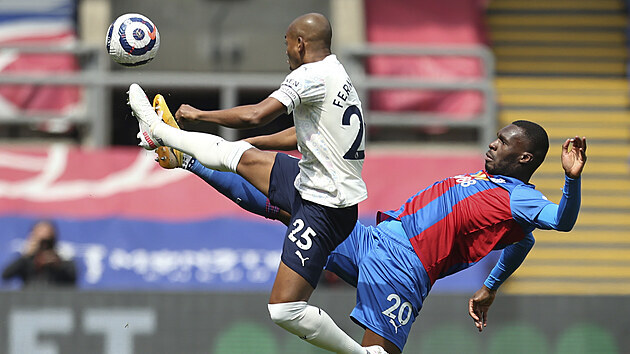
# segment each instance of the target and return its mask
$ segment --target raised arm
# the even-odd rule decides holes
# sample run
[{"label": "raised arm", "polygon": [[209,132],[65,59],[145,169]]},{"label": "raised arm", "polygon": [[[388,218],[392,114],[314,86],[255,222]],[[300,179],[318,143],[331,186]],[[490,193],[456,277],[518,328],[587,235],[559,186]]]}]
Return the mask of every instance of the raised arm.
[{"label": "raised arm", "polygon": [[286,108],[281,102],[274,98],[269,97],[257,104],[238,106],[230,109],[207,111],[203,111],[186,104],[180,106],[175,115],[178,122],[185,120],[202,121],[209,122],[232,128],[251,128],[265,125],[272,121],[282,114],[287,112]]},{"label": "raised arm", "polygon": [[587,144],[586,137],[579,138],[577,135],[575,138],[567,139],[562,146],[562,152],[561,156],[562,166],[565,171],[566,176],[572,179],[576,179],[580,178],[582,172],[587,159],[586,152]]},{"label": "raised arm", "polygon": [[248,142],[257,148],[263,150],[275,150],[288,151],[297,149],[297,140],[296,136],[295,127],[291,127],[277,133],[269,135],[258,136],[245,139]]},{"label": "raised arm", "polygon": [[581,175],[587,159],[586,152],[586,137],[581,138],[576,136],[575,138],[567,139],[562,147],[562,152],[561,156],[562,166],[565,172],[565,183],[563,189],[563,195],[558,205],[554,204],[550,204],[544,207],[536,219],[537,226],[544,229],[554,229],[560,231],[570,231],[577,220],[581,202]]}]

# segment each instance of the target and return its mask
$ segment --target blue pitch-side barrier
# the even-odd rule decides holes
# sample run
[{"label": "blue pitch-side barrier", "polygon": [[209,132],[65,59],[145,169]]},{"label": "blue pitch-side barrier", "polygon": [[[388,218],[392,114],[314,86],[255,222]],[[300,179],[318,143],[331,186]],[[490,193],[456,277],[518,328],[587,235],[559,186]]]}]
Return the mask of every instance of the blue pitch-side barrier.
[{"label": "blue pitch-side barrier", "polygon": [[[79,275],[78,288],[90,290],[167,290],[258,291],[271,289],[278,265],[285,226],[278,222],[259,219],[221,218],[201,221],[169,222],[141,221],[118,218],[94,219],[56,219],[60,241],[58,247],[62,255],[75,260]],[[30,228],[37,219],[26,217],[1,217],[0,222],[3,226],[0,241],[0,263],[3,267],[18,256]],[[433,291],[468,292],[477,290],[492,264],[485,262],[466,271],[439,281]],[[20,286],[18,281],[3,282],[3,289],[13,289]],[[369,225],[370,220],[361,220]]]},{"label": "blue pitch-side barrier", "polygon": [[[79,271],[79,288],[117,290],[123,289],[174,290],[210,289],[215,290],[258,290],[262,288],[270,288],[278,265],[280,251],[279,247],[284,225],[270,222],[245,221],[227,218],[192,222],[165,222],[145,221],[112,218],[93,220],[57,220],[60,242],[59,249],[62,254],[75,260]],[[0,242],[0,263],[4,265],[17,255],[34,219],[5,217],[0,219],[6,236]]]}]

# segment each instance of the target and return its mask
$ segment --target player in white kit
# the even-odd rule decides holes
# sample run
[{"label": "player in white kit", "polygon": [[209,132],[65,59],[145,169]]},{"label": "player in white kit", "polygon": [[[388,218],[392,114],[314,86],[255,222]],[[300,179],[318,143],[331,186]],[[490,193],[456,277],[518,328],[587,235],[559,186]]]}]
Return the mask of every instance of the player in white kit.
[{"label": "player in white kit", "polygon": [[139,122],[141,146],[152,150],[161,144],[187,153],[209,168],[238,173],[266,195],[274,205],[291,212],[291,219],[284,242],[281,261],[268,304],[272,320],[290,332],[319,347],[339,353],[386,353],[380,346],[364,348],[340,329],[324,311],[307,303],[316,286],[328,256],[349,234],[355,225],[358,215],[357,204],[368,197],[366,187],[361,177],[365,143],[365,127],[359,97],[346,71],[330,50],[332,31],[328,21],[322,14],[306,14],[295,19],[288,28],[285,36],[289,66],[292,71],[277,90],[260,103],[215,111],[202,111],[183,104],[176,113],[177,120],[188,119],[206,121],[234,128],[248,128],[265,125],[284,113],[293,113],[298,149],[302,153],[296,178],[290,156],[257,149],[245,141],[230,142],[210,134],[182,131],[165,124],[156,114],[140,86],[132,84],[129,90],[129,103]]}]

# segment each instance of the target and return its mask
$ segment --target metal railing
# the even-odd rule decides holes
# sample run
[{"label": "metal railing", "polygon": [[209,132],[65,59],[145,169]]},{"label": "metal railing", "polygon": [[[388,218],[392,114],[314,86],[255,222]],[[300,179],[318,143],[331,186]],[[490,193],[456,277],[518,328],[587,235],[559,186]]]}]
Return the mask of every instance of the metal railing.
[{"label": "metal railing", "polygon": [[[495,67],[494,57],[491,51],[484,46],[468,46],[456,47],[436,46],[432,47],[426,46],[419,47],[383,45],[377,46],[364,46],[352,48],[345,48],[343,52],[344,63],[358,90],[364,107],[370,107],[368,91],[385,90],[463,91],[479,91],[483,97],[483,104],[480,112],[468,117],[443,113],[432,113],[415,111],[399,112],[392,112],[369,110],[366,120],[370,126],[401,127],[433,127],[437,126],[458,127],[469,127],[476,128],[478,132],[477,138],[482,150],[494,138],[496,131],[496,115],[494,81]],[[482,68],[482,76],[475,78],[430,79],[418,77],[388,77],[371,75],[365,71],[364,60],[375,56],[388,57],[466,57],[478,59]]]},{"label": "metal railing", "polygon": [[[366,122],[372,126],[392,126],[405,127],[442,126],[478,128],[481,146],[492,140],[495,133],[495,109],[493,79],[494,71],[494,60],[490,51],[483,47],[458,48],[432,47],[413,48],[404,47],[368,46],[357,48],[349,48],[340,53],[340,57],[348,69],[355,85],[359,90],[365,107],[369,107],[368,90],[397,89],[464,91],[473,90],[481,92],[484,98],[483,111],[474,117],[464,120],[444,114],[432,114],[420,112],[386,112],[372,111],[366,112]],[[28,47],[0,47],[0,54],[5,51],[36,53],[68,53],[84,59],[82,70],[75,73],[36,73],[22,74],[0,73],[0,85],[19,84],[64,86],[73,85],[83,87],[83,99],[79,108],[64,115],[48,114],[31,114],[24,112],[0,115],[0,125],[9,124],[20,125],[54,119],[85,125],[87,134],[82,140],[82,144],[99,147],[107,146],[111,140],[112,111],[110,105],[112,88],[126,88],[130,83],[138,82],[145,88],[174,88],[218,90],[220,108],[229,108],[237,105],[239,101],[239,91],[250,89],[267,89],[271,91],[277,88],[284,78],[284,74],[162,72],[137,70],[111,71],[109,59],[102,48],[79,46],[58,48]],[[366,73],[362,63],[363,59],[374,55],[409,56],[465,56],[479,58],[484,68],[484,76],[475,79],[451,81],[441,81],[418,78],[393,78],[375,77]],[[221,128],[220,134],[227,139],[234,139],[238,136],[233,129]]]}]

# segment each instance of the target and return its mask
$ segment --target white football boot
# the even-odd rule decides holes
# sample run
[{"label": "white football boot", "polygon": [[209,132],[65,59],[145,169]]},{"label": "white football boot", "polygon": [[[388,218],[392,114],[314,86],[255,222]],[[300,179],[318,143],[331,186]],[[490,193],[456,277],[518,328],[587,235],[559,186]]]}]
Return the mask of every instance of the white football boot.
[{"label": "white football boot", "polygon": [[148,150],[152,150],[161,145],[158,140],[153,137],[151,133],[151,127],[155,124],[159,123],[161,120],[152,106],[142,88],[137,84],[134,83],[130,85],[128,93],[128,102],[134,115],[138,121],[140,131],[137,136],[140,140],[140,146]]},{"label": "white football boot", "polygon": [[[187,168],[187,162],[190,162],[191,157],[176,149],[164,146],[161,146],[156,149],[157,156],[158,154],[157,160],[162,168],[171,169],[178,167]],[[163,122],[177,129],[180,129],[179,125],[170,110],[164,98],[161,94],[156,94],[153,100],[153,107],[156,112]]]}]

